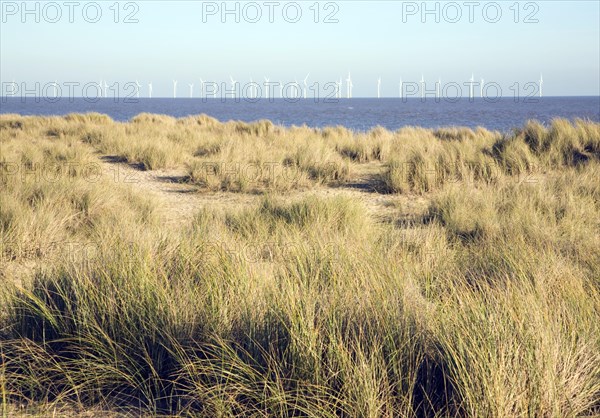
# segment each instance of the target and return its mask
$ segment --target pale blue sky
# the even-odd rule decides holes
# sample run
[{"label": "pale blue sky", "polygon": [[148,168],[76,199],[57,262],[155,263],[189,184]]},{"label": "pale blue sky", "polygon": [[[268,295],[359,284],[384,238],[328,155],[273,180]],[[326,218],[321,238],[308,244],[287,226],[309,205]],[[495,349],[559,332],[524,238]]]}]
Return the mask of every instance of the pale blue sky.
[{"label": "pale blue sky", "polygon": [[[381,96],[398,96],[398,80],[418,81],[423,73],[425,80],[463,83],[474,73],[476,78],[500,83],[505,95],[510,95],[509,85],[536,81],[543,72],[545,95],[600,95],[600,10],[598,1],[537,1],[536,23],[521,22],[534,9],[519,1],[519,23],[514,23],[514,1],[499,2],[503,15],[498,23],[487,23],[482,14],[482,7],[490,2],[480,1],[472,24],[468,20],[468,8],[458,1],[464,15],[459,23],[435,22],[430,14],[426,23],[422,23],[420,14],[410,16],[403,22],[403,3],[394,1],[338,1],[337,23],[314,23],[311,7],[314,1],[299,2],[304,16],[297,24],[283,20],[281,8],[289,2],[283,1],[275,11],[275,23],[269,23],[266,16],[258,23],[233,22],[233,15],[223,24],[219,16],[210,16],[204,24],[201,1],[136,1],[138,23],[114,23],[113,11],[109,9],[113,1],[100,2],[103,15],[98,23],[88,23],[82,17],[81,7],[75,9],[74,22],[69,24],[66,7],[62,5],[63,17],[58,23],[36,22],[28,15],[24,24],[19,10],[16,15],[3,14],[0,32],[0,74],[2,81],[35,82],[64,81],[91,82],[102,80],[123,82],[139,80],[142,85],[141,95],[145,96],[148,82],[153,81],[154,96],[172,96],[172,79],[179,79],[179,95],[186,96],[189,82],[198,84],[198,77],[217,82],[228,80],[230,73],[238,81],[261,80],[265,74],[273,80],[300,81],[310,72],[309,82],[323,82],[345,78],[351,70],[355,96],[376,96],[376,79],[382,77]],[[126,16],[125,2],[120,2],[121,20]],[[324,1],[319,3],[322,20],[326,15]],[[3,11],[11,3],[21,7],[21,2],[4,2]],[[258,1],[264,13],[269,11],[263,2]]]}]

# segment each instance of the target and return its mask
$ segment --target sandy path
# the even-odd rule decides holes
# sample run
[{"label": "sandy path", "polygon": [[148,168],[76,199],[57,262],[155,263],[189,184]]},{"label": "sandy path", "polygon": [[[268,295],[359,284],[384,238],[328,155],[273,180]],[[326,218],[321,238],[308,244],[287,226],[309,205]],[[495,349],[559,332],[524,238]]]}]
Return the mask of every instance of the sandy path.
[{"label": "sandy path", "polygon": [[[146,171],[134,164],[127,163],[114,156],[101,156],[104,173],[141,191],[157,198],[158,212],[165,224],[172,226],[185,224],[203,207],[223,209],[245,207],[260,201],[261,194],[227,192],[211,192],[186,182],[186,173],[183,168]],[[405,214],[420,212],[427,203],[425,198],[418,196],[394,195],[382,193],[375,176],[383,169],[380,163],[356,165],[356,171],[348,182],[335,186],[319,186],[306,190],[299,190],[276,194],[290,200],[312,195],[327,197],[343,195],[362,202],[368,211],[377,221],[390,222]]]},{"label": "sandy path", "polygon": [[[123,183],[153,198],[162,224],[169,228],[186,227],[196,213],[204,207],[226,210],[248,207],[260,201],[262,194],[224,192],[210,192],[186,182],[186,173],[183,168],[164,170],[145,171],[134,164],[129,164],[114,156],[99,156],[104,175],[118,182]],[[312,195],[325,198],[343,195],[362,202],[370,215],[378,222],[389,222],[396,223],[412,219],[427,206],[428,200],[420,196],[387,194],[378,192],[376,176],[382,169],[381,164],[365,164],[355,166],[356,171],[347,183],[333,187],[319,186],[306,190],[298,190],[275,195],[289,201]],[[28,277],[39,264],[39,260],[19,260],[13,261],[1,260],[0,281],[9,278],[20,283],[22,277]]]}]

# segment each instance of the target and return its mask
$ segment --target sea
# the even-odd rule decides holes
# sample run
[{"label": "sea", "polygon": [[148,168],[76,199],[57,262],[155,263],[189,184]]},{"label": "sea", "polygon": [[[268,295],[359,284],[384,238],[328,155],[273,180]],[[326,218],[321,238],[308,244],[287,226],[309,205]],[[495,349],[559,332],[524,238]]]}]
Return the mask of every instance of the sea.
[{"label": "sea", "polygon": [[221,121],[238,120],[249,122],[263,119],[267,119],[278,125],[320,127],[341,125],[356,131],[367,131],[378,126],[393,130],[408,126],[418,126],[428,128],[459,126],[474,128],[481,126],[490,130],[508,132],[532,119],[548,124],[555,118],[566,118],[572,120],[578,118],[600,122],[600,96],[579,97],[550,97],[522,99],[500,98],[493,101],[479,98],[472,99],[464,98],[454,102],[444,100],[409,98],[358,98],[325,100],[303,99],[294,100],[278,99],[251,101],[244,100],[209,98],[140,98],[126,99],[104,98],[91,100],[87,98],[38,98],[0,97],[0,113],[15,113],[23,115],[64,115],[70,113],[98,112],[109,116],[117,121],[126,121],[140,113],[144,112],[182,117],[191,115],[206,114]]}]

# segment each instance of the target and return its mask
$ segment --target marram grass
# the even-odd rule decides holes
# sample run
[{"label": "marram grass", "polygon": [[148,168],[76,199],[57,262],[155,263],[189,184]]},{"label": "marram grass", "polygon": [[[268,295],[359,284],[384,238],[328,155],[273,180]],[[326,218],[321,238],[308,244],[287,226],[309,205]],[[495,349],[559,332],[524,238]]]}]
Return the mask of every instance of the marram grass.
[{"label": "marram grass", "polygon": [[[508,135],[481,129],[449,128],[437,130],[406,128],[393,132],[381,128],[358,134],[343,128],[282,128],[267,122],[219,122],[205,115],[180,119],[144,113],[125,124],[99,114],[48,117],[0,116],[0,281],[0,413],[6,416],[261,416],[378,417],[461,416],[484,417],[585,417],[600,414],[600,126],[594,122],[555,120],[548,128],[534,121]],[[181,169],[200,194],[219,192],[225,198],[261,195],[255,200],[219,208],[206,205],[179,228],[168,228],[161,219],[160,203],[131,184],[114,182],[99,157],[112,155],[146,170]],[[344,194],[365,168],[374,169],[379,193]],[[294,173],[255,171],[255,182],[230,169],[235,164],[283,169]],[[392,198],[387,217],[373,217],[369,199]],[[425,208],[404,213],[411,200],[425,200]]]}]

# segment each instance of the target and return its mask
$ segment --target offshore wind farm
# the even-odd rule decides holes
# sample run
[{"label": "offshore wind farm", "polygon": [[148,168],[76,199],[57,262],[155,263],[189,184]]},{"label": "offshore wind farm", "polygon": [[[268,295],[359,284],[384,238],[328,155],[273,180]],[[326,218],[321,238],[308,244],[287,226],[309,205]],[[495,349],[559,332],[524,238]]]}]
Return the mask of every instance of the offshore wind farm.
[{"label": "offshore wind farm", "polygon": [[[395,90],[393,81],[380,77],[355,84],[350,71],[346,76],[333,81],[309,80],[310,72],[299,82],[297,77],[291,80],[271,81],[270,77],[249,77],[246,83],[230,75],[228,80],[212,81],[198,76],[199,83],[186,82],[187,90],[182,97],[178,97],[178,80],[172,80],[170,93],[168,82],[157,83],[144,81],[144,86],[137,80],[133,83],[104,80],[90,84],[86,91],[94,93],[87,97],[64,97],[65,86],[57,81],[51,83],[50,97],[22,97],[20,92],[25,88],[16,82],[4,88],[8,93],[2,100],[4,113],[60,115],[80,111],[92,111],[106,114],[117,120],[125,121],[141,112],[157,113],[180,117],[203,113],[221,120],[237,119],[249,122],[261,119],[268,119],[285,126],[300,125],[323,127],[333,124],[341,124],[351,129],[363,131],[379,126],[394,130],[406,126],[418,125],[432,128],[453,125],[460,125],[474,128],[478,126],[505,131],[533,119],[546,123],[557,117],[571,119],[579,117],[595,121],[600,120],[599,99],[593,96],[567,97],[543,97],[543,74],[534,82],[525,81],[516,86],[502,86],[498,83],[480,78],[478,83],[474,73],[460,81],[443,82],[441,77],[428,79],[424,75],[413,79],[400,76]],[[363,94],[358,98],[352,93],[358,87]],[[154,94],[155,86],[161,90],[161,95]]]},{"label": "offshore wind farm", "polygon": [[[189,98],[225,98],[230,97],[234,99],[302,99],[319,100],[337,98],[342,98],[343,80],[316,80],[309,85],[308,80],[310,73],[308,73],[300,84],[297,78],[292,81],[271,81],[264,75],[264,82],[255,82],[251,75],[248,82],[234,80],[233,76],[229,74],[229,82],[205,80],[201,78],[198,93],[193,93],[193,83],[187,84],[190,89]],[[395,95],[391,87],[393,83],[378,77],[375,81],[376,88],[371,91],[367,88],[363,88],[361,98],[378,98],[431,97],[431,92],[435,91],[434,99],[446,98],[455,99],[466,97],[475,99],[475,88],[479,86],[479,97],[491,101],[510,96],[517,99],[526,99],[534,96],[543,97],[543,76],[541,72],[538,82],[524,81],[523,84],[533,87],[533,91],[514,92],[511,86],[502,85],[491,80],[487,87],[493,86],[493,91],[488,95],[484,78],[476,83],[474,72],[467,81],[455,80],[442,84],[442,78],[438,76],[437,81],[426,80],[423,74],[418,82],[400,78],[398,91]],[[62,82],[36,83],[31,90],[27,82],[5,82],[2,86],[2,97],[15,97],[23,99],[31,97],[36,101],[60,96],[93,99],[104,97],[110,92],[113,99],[138,98],[142,97],[153,98],[153,83],[150,81],[146,83],[147,88],[142,93],[142,86],[137,79],[133,82],[116,80],[109,83],[109,80],[101,80],[97,83],[86,83],[80,91],[69,90],[69,95],[64,94],[69,83],[82,87],[80,83]],[[346,90],[345,99],[353,98],[352,90],[354,86],[350,72],[345,80]],[[172,98],[177,98],[177,80],[173,80]],[[48,86],[52,87],[53,96],[43,95],[49,92]],[[156,83],[163,87],[162,91],[166,92],[164,83]],[[451,94],[441,94],[451,89]],[[127,88],[133,86],[133,93]],[[166,98],[165,94],[157,97]],[[465,92],[464,87],[469,87]]]}]

